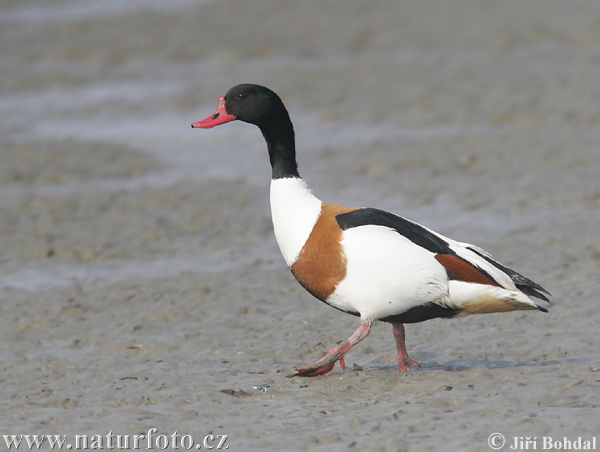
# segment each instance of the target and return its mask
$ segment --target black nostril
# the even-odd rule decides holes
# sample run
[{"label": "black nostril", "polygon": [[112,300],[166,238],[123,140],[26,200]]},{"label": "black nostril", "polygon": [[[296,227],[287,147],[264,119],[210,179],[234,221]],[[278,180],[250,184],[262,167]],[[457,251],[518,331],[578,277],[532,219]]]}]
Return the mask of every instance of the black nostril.
[{"label": "black nostril", "polygon": [[215,113],[212,118],[212,120],[213,120],[217,119],[220,115],[220,113]]}]

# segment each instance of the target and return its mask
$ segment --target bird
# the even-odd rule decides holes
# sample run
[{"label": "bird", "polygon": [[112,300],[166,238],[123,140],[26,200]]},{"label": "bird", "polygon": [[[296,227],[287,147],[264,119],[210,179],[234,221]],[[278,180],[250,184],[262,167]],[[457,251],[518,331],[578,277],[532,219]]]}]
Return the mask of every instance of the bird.
[{"label": "bird", "polygon": [[367,337],[375,321],[391,323],[396,346],[399,372],[410,371],[421,364],[409,358],[405,341],[405,325],[437,318],[452,318],[475,314],[497,313],[521,310],[536,310],[547,313],[552,301],[550,293],[538,284],[499,262],[490,254],[477,246],[448,238],[413,221],[383,210],[367,207],[349,207],[325,202],[316,197],[298,171],[293,124],[281,98],[269,88],[254,84],[240,84],[232,88],[219,100],[217,109],[210,117],[192,124],[193,128],[208,129],[237,120],[258,126],[265,140],[272,170],[270,186],[270,204],[274,234],[285,262],[298,282],[312,295],[333,308],[360,318],[360,324],[351,336],[334,347],[315,363],[297,368],[293,376],[312,377],[329,373],[338,361],[344,371],[346,354],[358,343]]}]

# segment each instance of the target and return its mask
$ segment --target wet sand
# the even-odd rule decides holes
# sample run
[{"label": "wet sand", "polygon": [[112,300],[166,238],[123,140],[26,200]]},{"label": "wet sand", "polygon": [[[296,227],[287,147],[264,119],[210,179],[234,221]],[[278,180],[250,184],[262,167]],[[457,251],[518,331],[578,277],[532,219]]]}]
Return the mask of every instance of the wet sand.
[{"label": "wet sand", "polygon": [[[98,5],[42,0],[29,2],[5,1],[0,7],[0,350],[0,434],[135,435],[156,428],[160,434],[228,435],[229,450],[370,450],[374,451],[489,450],[488,437],[498,431],[510,444],[518,436],[587,437],[597,436],[600,375],[597,295],[600,284],[600,26],[600,11],[593,0],[570,3],[544,0],[483,3],[474,0],[383,2],[172,1],[104,2]],[[455,239],[473,242],[550,290],[557,301],[550,313],[526,312],[432,321],[407,326],[407,346],[421,370],[397,373],[391,326],[381,323],[345,359],[364,370],[332,372],[320,378],[285,378],[296,366],[311,363],[354,330],[358,321],[313,299],[293,279],[277,249],[270,222],[268,194],[270,171],[263,138],[253,126],[237,124],[208,131],[191,130],[189,124],[209,115],[228,88],[244,81],[270,86],[284,98],[295,124],[300,171],[319,197],[330,202],[379,207],[404,215]]]}]

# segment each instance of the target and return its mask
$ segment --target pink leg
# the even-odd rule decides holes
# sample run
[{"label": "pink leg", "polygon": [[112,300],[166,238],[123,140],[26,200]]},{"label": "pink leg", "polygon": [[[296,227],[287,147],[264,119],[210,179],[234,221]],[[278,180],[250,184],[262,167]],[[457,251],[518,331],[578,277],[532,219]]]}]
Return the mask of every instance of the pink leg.
[{"label": "pink leg", "polygon": [[420,367],[420,364],[414,361],[409,358],[408,353],[406,349],[405,338],[405,329],[403,323],[392,323],[393,329],[393,333],[396,343],[398,355],[399,371],[411,371],[411,366]]},{"label": "pink leg", "polygon": [[345,367],[344,358],[345,354],[355,345],[369,335],[370,331],[370,325],[362,322],[351,337],[346,340],[340,345],[333,348],[322,358],[311,365],[299,367],[294,375],[296,376],[311,377],[325,374],[332,370],[336,361],[339,361],[343,369]]}]

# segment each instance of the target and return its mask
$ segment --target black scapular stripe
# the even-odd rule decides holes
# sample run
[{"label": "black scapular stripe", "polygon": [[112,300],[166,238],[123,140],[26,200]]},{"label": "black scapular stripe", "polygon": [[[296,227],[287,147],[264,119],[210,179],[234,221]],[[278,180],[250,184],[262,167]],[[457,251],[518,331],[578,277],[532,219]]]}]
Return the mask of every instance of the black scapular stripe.
[{"label": "black scapular stripe", "polygon": [[422,226],[409,220],[385,211],[373,208],[365,208],[338,215],[336,218],[341,229],[345,230],[360,226],[373,225],[384,226],[393,229],[417,245],[422,247],[435,254],[455,254],[447,242]]}]

